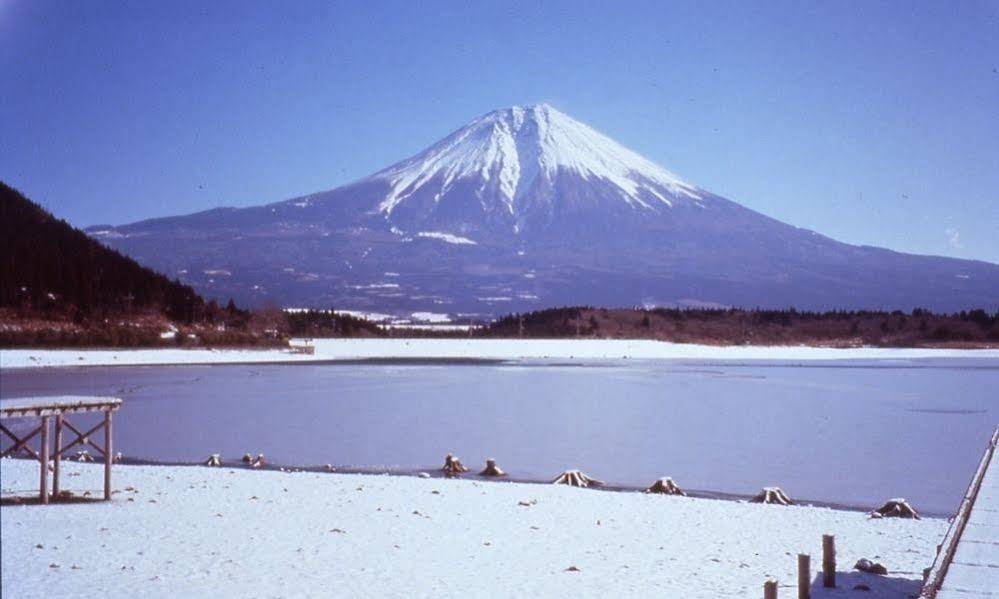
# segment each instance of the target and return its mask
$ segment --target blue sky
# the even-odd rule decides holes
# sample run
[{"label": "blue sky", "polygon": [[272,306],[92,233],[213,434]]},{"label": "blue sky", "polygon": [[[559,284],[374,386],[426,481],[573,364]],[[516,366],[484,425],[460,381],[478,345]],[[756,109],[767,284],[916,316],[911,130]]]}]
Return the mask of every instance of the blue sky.
[{"label": "blue sky", "polygon": [[846,241],[907,251],[999,261],[999,1],[946,2],[710,2],[211,2],[49,2],[45,0],[0,0],[0,177],[75,225],[113,224],[216,207],[260,204],[336,187],[409,156],[480,114],[507,105],[548,102],[703,187],[781,220]]}]

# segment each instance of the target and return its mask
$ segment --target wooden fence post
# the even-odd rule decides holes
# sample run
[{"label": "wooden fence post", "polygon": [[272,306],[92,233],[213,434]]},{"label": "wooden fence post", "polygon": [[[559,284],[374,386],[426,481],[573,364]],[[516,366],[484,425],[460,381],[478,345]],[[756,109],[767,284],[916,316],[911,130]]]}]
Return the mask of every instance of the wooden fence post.
[{"label": "wooden fence post", "polygon": [[769,580],[764,582],[764,599],[777,599],[778,596],[777,593],[778,584],[776,580]]},{"label": "wooden fence post", "polygon": [[58,500],[60,492],[60,476],[61,456],[63,417],[61,413],[56,415],[55,425],[54,452],[53,460],[54,464],[52,484],[52,495]]},{"label": "wooden fence post", "polygon": [[39,460],[41,465],[40,472],[40,499],[42,504],[47,504],[49,501],[48,476],[49,446],[49,416],[42,416]]},{"label": "wooden fence post", "polygon": [[836,586],[836,567],[835,544],[835,537],[832,535],[823,535],[823,586],[827,588],[832,588]]},{"label": "wooden fence post", "polygon": [[107,502],[111,500],[111,470],[113,461],[112,432],[112,412],[109,408],[104,414],[105,442],[105,460],[104,483],[104,498]]},{"label": "wooden fence post", "polygon": [[798,554],[798,599],[810,599],[810,555],[806,554]]}]

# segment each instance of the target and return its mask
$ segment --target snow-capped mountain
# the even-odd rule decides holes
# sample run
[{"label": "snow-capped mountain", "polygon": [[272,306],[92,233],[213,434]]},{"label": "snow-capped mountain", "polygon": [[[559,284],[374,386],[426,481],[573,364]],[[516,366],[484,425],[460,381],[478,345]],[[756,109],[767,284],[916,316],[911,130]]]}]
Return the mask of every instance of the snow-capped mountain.
[{"label": "snow-capped mountain", "polygon": [[516,107],[492,112],[476,120],[418,155],[375,174],[370,179],[387,181],[390,186],[387,196],[377,208],[388,217],[408,199],[428,193],[436,204],[453,189],[467,181],[477,186],[473,194],[487,212],[508,213],[515,221],[524,218],[536,205],[572,199],[548,193],[562,175],[610,183],[614,189],[607,199],[646,209],[672,205],[674,201],[700,200],[694,187],[658,165],[631,151],[589,127],[543,104],[538,106]]},{"label": "snow-capped mountain", "polygon": [[485,114],[416,155],[351,184],[336,189],[255,208],[223,209],[114,227],[92,227],[94,237],[213,296],[257,303],[267,300],[287,305],[373,309],[385,312],[429,311],[486,315],[565,304],[629,305],[654,304],[764,306],[811,308],[908,308],[919,306],[941,309],[996,306],[999,300],[999,266],[981,262],[901,254],[876,248],[851,246],[761,215],[698,187],[548,105],[506,108]]},{"label": "snow-capped mountain", "polygon": [[353,197],[345,203],[339,189],[289,201],[287,205],[299,208],[319,206],[332,210],[331,202],[356,205],[356,210],[381,217],[398,235],[417,234],[421,229],[446,230],[455,235],[468,233],[508,239],[527,238],[547,230],[557,218],[576,212],[659,212],[678,203],[703,206],[705,198],[693,185],[598,132],[547,105],[501,109],[482,116],[417,155],[348,186]]}]

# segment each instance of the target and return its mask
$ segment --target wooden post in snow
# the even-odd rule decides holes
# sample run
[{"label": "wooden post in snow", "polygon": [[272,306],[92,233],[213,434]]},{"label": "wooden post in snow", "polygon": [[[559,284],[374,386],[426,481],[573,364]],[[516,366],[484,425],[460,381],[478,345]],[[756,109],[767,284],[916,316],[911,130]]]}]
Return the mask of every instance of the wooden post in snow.
[{"label": "wooden post in snow", "polygon": [[778,599],[777,590],[778,586],[776,580],[769,580],[764,582],[764,599]]},{"label": "wooden post in snow", "polygon": [[104,482],[104,497],[106,501],[111,501],[111,471],[113,460],[112,435],[112,411],[109,409],[104,411],[105,455]]},{"label": "wooden post in snow", "polygon": [[798,554],[798,599],[810,599],[810,555],[806,554]]},{"label": "wooden post in snow", "polygon": [[40,499],[42,504],[47,504],[49,500],[48,477],[49,445],[49,416],[41,416],[41,426],[40,449],[39,459],[40,463]]},{"label": "wooden post in snow", "polygon": [[836,585],[835,581],[836,575],[835,538],[833,535],[823,535],[823,586],[826,588],[834,588]]},{"label": "wooden post in snow", "polygon": [[54,465],[52,487],[52,495],[58,500],[60,492],[60,470],[62,442],[63,417],[61,413],[56,415],[55,426],[54,451],[55,451],[53,458]]}]

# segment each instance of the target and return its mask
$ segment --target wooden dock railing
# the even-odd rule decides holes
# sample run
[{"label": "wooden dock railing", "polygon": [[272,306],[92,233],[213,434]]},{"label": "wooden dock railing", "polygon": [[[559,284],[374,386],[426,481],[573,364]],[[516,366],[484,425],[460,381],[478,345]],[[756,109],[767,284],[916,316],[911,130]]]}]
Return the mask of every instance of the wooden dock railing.
[{"label": "wooden dock railing", "polygon": [[979,493],[984,478],[999,443],[999,427],[998,425],[986,449],[953,521],[938,550],[937,556],[927,575],[920,597],[922,599],[934,599],[943,585],[950,565],[954,557]]},{"label": "wooden dock railing", "polygon": [[[19,418],[39,418],[39,425],[26,433],[16,434],[0,422],[0,431],[14,442],[0,453],[0,458],[25,452],[40,462],[39,497],[41,503],[48,504],[50,496],[48,481],[49,462],[51,457],[53,466],[52,495],[58,498],[60,491],[60,469],[62,458],[68,451],[78,446],[88,446],[104,457],[104,500],[111,500],[111,466],[114,460],[112,432],[112,414],[121,407],[122,399],[111,397],[58,396],[52,397],[19,398],[0,400],[0,420]],[[84,433],[67,419],[67,414],[80,414],[89,412],[103,412],[103,419]],[[68,445],[63,445],[63,432],[64,426],[77,436]],[[102,429],[104,433],[104,443],[103,448],[90,437]],[[54,443],[49,442],[50,421],[55,418],[55,436]],[[35,436],[39,437],[38,451],[31,447],[30,442]]]}]

